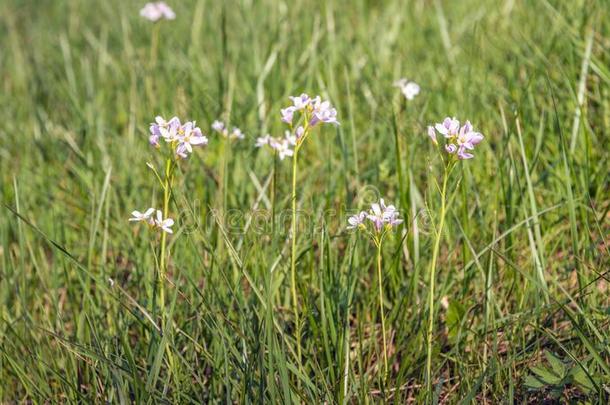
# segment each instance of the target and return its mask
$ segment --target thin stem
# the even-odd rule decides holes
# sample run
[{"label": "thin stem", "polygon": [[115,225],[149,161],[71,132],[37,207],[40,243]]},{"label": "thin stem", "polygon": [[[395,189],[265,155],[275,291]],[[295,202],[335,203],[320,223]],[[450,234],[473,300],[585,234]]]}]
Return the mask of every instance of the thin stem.
[{"label": "thin stem", "polygon": [[271,232],[272,237],[271,241],[274,241],[276,236],[275,231],[276,209],[277,175],[277,153],[275,150],[273,153],[273,170],[272,185],[271,194],[272,216],[272,234]]},{"label": "thin stem", "polygon": [[[161,238],[160,264],[158,273],[159,291],[159,305],[161,312],[162,319],[161,326],[161,330],[165,333],[165,293],[164,286],[167,267],[166,255],[170,252],[167,252],[167,233],[162,231]],[[172,177],[171,179],[172,163],[171,158],[167,158],[165,167],[164,184],[163,209],[163,219],[168,218]]]},{"label": "thin stem", "polygon": [[157,60],[157,56],[159,37],[159,26],[156,22],[153,26],[151,38],[150,59],[151,67],[155,68]]},{"label": "thin stem", "polygon": [[446,191],[449,173],[446,167],[445,169],[441,194],[441,208],[439,224],[437,231],[429,273],[429,294],[428,298],[429,316],[429,320],[427,334],[427,351],[426,374],[426,380],[430,403],[431,401],[433,393],[432,388],[432,374],[431,370],[432,354],[432,337],[434,322],[434,298],[435,280],[436,264],[441,241],[445,218],[446,204]]},{"label": "thin stem", "polygon": [[299,368],[301,368],[301,336],[298,307],[298,302],[296,288],[296,251],[297,225],[296,202],[296,188],[297,166],[298,149],[296,147],[293,158],[292,175],[292,185],[291,204],[292,212],[291,247],[291,291],[293,303],[293,307],[295,318],[295,326],[297,345],[297,357]]},{"label": "thin stem", "polygon": [[382,244],[380,240],[376,245],[377,247],[377,274],[378,278],[379,298],[379,304],[381,316],[382,334],[383,346],[384,368],[383,381],[387,377],[388,373],[388,368],[387,347],[386,338],[385,319],[383,303],[382,271],[381,268],[381,250]]}]

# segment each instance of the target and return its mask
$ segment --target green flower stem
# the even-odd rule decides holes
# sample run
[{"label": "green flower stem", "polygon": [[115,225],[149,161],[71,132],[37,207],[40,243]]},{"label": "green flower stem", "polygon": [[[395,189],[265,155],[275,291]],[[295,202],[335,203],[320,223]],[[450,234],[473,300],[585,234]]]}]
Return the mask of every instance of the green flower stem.
[{"label": "green flower stem", "polygon": [[295,320],[295,329],[297,344],[297,357],[299,368],[301,368],[301,336],[299,315],[298,308],[298,301],[296,287],[296,243],[297,233],[296,196],[297,159],[298,155],[298,148],[295,148],[293,159],[292,172],[292,189],[291,200],[292,216],[291,239],[291,290]]},{"label": "green flower stem", "polygon": [[446,191],[449,174],[447,168],[445,168],[441,195],[441,207],[439,223],[437,231],[429,273],[429,294],[428,298],[429,316],[429,320],[427,334],[427,351],[426,374],[426,383],[430,401],[433,395],[432,374],[431,368],[432,356],[432,338],[434,322],[434,300],[435,280],[436,264],[440,246],[445,219],[446,209]]},{"label": "green flower stem", "polygon": [[386,338],[385,319],[383,301],[382,271],[381,265],[382,255],[382,241],[376,241],[377,251],[377,274],[378,278],[379,300],[379,304],[381,317],[382,333],[383,346],[384,368],[383,381],[387,377],[388,373],[388,368],[387,347]]},{"label": "green flower stem", "polygon": [[[164,287],[167,268],[167,257],[169,254],[167,247],[167,232],[161,232],[161,246],[158,275],[159,291],[159,305],[161,313],[161,330],[165,333],[165,291]],[[172,182],[173,178],[172,173],[172,159],[168,158],[165,165],[163,205],[163,217],[164,219],[168,217]]]},{"label": "green flower stem", "polygon": [[271,192],[272,217],[272,224],[271,228],[272,242],[274,242],[276,234],[275,233],[276,229],[275,225],[276,215],[276,203],[277,181],[277,153],[275,150],[273,153],[273,172]]},{"label": "green flower stem", "polygon": [[156,67],[158,49],[159,37],[159,24],[155,23],[153,25],[151,38],[150,59],[151,67]]}]

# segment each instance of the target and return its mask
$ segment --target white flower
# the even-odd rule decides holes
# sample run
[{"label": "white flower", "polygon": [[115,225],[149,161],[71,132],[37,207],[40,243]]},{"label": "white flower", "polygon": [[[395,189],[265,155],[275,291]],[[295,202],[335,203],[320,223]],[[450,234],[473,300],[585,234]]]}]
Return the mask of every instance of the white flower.
[{"label": "white flower", "polygon": [[225,125],[222,121],[216,120],[212,123],[211,127],[213,130],[221,134],[224,134],[225,130],[226,130]]},{"label": "white flower", "polygon": [[154,225],[163,231],[167,233],[172,234],[173,232],[171,228],[174,224],[174,220],[170,218],[163,219],[163,215],[161,211],[157,209],[156,214],[156,218],[154,221]]},{"label": "white flower", "polygon": [[307,94],[303,93],[299,96],[292,96],[288,97],[293,101],[293,106],[292,111],[297,111],[301,110],[305,108],[309,105],[311,100],[309,96]]},{"label": "white flower", "polygon": [[176,16],[173,10],[163,1],[155,2],[147,3],[140,11],[140,16],[144,17],[150,21],[155,22],[161,19],[173,20]]},{"label": "white flower", "polygon": [[295,155],[294,154],[294,150],[290,149],[290,144],[288,140],[284,140],[280,141],[275,141],[269,144],[278,152],[279,159],[282,160],[286,157]]},{"label": "white flower", "polygon": [[234,127],[230,135],[229,136],[230,139],[237,139],[241,140],[245,138],[245,136],[241,130],[239,128],[235,127]]},{"label": "white flower", "polygon": [[403,78],[394,83],[394,86],[399,88],[407,100],[413,100],[420,92],[420,86],[416,83],[407,79]]},{"label": "white flower", "polygon": [[135,210],[131,213],[132,217],[128,219],[131,222],[139,222],[143,221],[148,223],[152,225],[154,222],[152,218],[152,214],[155,212],[155,208],[148,208],[144,213],[138,212],[140,211]]},{"label": "white flower", "polygon": [[288,142],[291,145],[295,146],[297,142],[297,136],[292,134],[290,131],[286,130],[285,133],[285,138]]},{"label": "white flower", "polygon": [[255,144],[255,147],[259,148],[270,144],[271,138],[272,137],[268,134],[262,137],[258,137]]}]

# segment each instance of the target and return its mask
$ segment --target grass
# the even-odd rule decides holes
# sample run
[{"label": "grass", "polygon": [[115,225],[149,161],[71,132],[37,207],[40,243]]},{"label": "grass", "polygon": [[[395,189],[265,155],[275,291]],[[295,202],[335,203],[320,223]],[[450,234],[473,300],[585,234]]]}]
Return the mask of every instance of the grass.
[{"label": "grass", "polygon": [[[610,16],[605,1],[424,0],[371,2],[191,1],[171,2],[178,19],[154,26],[138,16],[140,2],[71,0],[48,2],[8,0],[0,3],[0,180],[0,400],[4,402],[198,402],[346,403],[587,401],[607,404],[610,390],[609,280],[610,188]],[[162,205],[162,192],[145,163],[164,164],[147,144],[148,123],[158,114],[197,120],[203,129],[220,116],[246,131],[247,140],[228,144],[215,136],[184,165],[174,187],[171,211],[178,220],[175,236],[170,237],[165,303],[172,333],[161,335],[154,305],[158,239],[126,221],[132,209]],[[290,96],[304,91],[329,98],[338,109],[341,126],[314,133],[299,153],[297,275],[302,357],[298,359],[290,283],[290,160],[274,164],[270,154],[253,148],[255,135],[284,133],[278,114]],[[425,391],[428,281],[440,201],[435,183],[442,180],[442,168],[425,133],[427,125],[448,115],[470,120],[486,137],[473,159],[456,168],[448,187],[452,189],[438,256],[432,360],[433,397]],[[347,214],[380,196],[400,207],[406,226],[383,246],[383,288],[389,371],[385,377],[375,249],[365,238],[345,231]],[[423,92],[408,104],[391,83],[404,75],[420,83]],[[558,366],[546,353],[553,353],[576,377],[551,379]]]}]

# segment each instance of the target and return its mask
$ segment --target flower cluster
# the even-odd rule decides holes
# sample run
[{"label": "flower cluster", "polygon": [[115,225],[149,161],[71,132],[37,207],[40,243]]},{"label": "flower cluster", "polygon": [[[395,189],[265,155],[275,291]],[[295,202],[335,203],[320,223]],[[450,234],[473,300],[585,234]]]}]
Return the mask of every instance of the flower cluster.
[{"label": "flower cluster", "polygon": [[150,124],[150,132],[149,143],[156,148],[160,148],[160,138],[164,139],[171,147],[177,157],[182,158],[187,158],[189,153],[193,151],[192,146],[200,146],[207,145],[208,141],[207,137],[203,134],[200,128],[196,126],[195,122],[187,122],[182,125],[178,118],[174,117],[167,121],[160,116],[156,116],[155,123]]},{"label": "flower cluster", "polygon": [[[143,222],[147,223],[151,227],[160,230],[167,233],[172,234],[173,232],[171,228],[174,224],[174,220],[170,218],[163,219],[163,214],[161,210],[157,210],[154,208],[148,208],[144,213],[135,210],[131,213],[132,217],[128,220],[131,222]],[[156,217],[152,217],[155,212],[156,210]]]},{"label": "flower cluster", "polygon": [[337,118],[337,112],[335,108],[333,108],[329,101],[323,101],[319,95],[313,98],[304,93],[299,96],[291,96],[290,98],[294,104],[281,110],[281,117],[282,121],[291,125],[292,125],[295,113],[301,113],[307,126],[312,127],[320,123],[323,123],[339,125]]},{"label": "flower cluster", "polygon": [[394,83],[394,87],[398,87],[401,91],[407,100],[413,100],[420,92],[420,86],[416,83],[405,78],[402,78]]},{"label": "flower cluster", "polygon": [[166,3],[162,1],[152,2],[146,4],[140,11],[140,15],[150,21],[155,22],[161,19],[173,20],[176,16],[174,12]]},{"label": "flower cluster", "polygon": [[285,131],[284,137],[282,138],[273,137],[268,134],[262,137],[257,138],[255,145],[255,147],[259,148],[267,146],[276,152],[281,160],[282,160],[286,157],[295,155],[293,149],[302,137],[304,133],[304,127],[298,126],[293,134],[289,131]]},{"label": "flower cluster", "polygon": [[383,199],[380,199],[379,203],[372,203],[370,211],[362,211],[355,215],[348,218],[348,224],[347,229],[353,229],[358,228],[367,230],[366,221],[368,220],[372,227],[375,234],[379,234],[388,230],[389,230],[403,222],[399,217],[399,212],[394,205],[386,205]]},{"label": "flower cluster", "polygon": [[232,140],[234,139],[241,140],[245,138],[245,134],[237,127],[233,127],[232,131],[230,133],[228,128],[223,121],[215,120],[211,126],[212,130],[218,133],[224,137]]},{"label": "flower cluster", "polygon": [[445,137],[444,150],[452,156],[456,156],[460,160],[470,159],[475,156],[467,151],[473,151],[475,146],[481,142],[484,138],[482,134],[474,131],[470,122],[466,121],[464,125],[460,127],[460,122],[455,118],[446,117],[442,123],[438,123],[433,126],[428,126],[428,135],[432,140],[435,145],[438,145],[437,132]]}]

